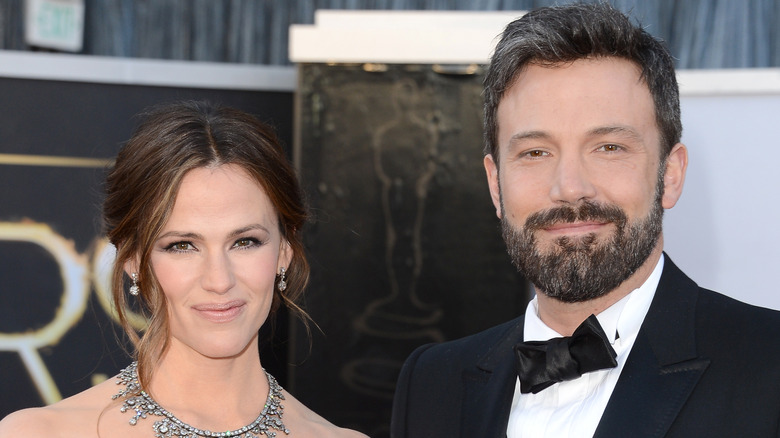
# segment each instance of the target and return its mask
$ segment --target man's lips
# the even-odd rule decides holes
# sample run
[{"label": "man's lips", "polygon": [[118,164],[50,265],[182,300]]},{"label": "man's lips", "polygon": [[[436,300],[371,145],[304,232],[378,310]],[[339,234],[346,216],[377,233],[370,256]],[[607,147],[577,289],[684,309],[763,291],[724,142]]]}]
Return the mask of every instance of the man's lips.
[{"label": "man's lips", "polygon": [[239,300],[235,300],[224,303],[205,303],[192,306],[192,309],[196,311],[197,314],[206,319],[213,322],[220,323],[228,322],[234,319],[242,313],[246,305],[245,301]]},{"label": "man's lips", "polygon": [[545,231],[552,234],[579,234],[596,232],[606,225],[607,225],[611,222],[586,221],[588,222],[575,222],[557,223],[547,227],[541,228]]}]

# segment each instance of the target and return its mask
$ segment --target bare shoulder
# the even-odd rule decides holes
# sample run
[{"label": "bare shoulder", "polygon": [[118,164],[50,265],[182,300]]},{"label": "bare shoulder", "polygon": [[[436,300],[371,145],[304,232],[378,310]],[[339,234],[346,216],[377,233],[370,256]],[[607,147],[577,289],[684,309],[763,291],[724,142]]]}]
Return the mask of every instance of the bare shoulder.
[{"label": "bare shoulder", "polygon": [[46,408],[29,408],[14,412],[5,417],[0,423],[0,437],[30,436],[28,437],[45,436],[47,432],[53,430],[52,426],[56,425],[56,419],[52,412]]},{"label": "bare shoulder", "polygon": [[330,423],[328,423],[329,426],[327,430],[322,430],[323,434],[318,436],[324,436],[336,438],[369,438],[364,434],[355,430],[343,428],[338,427]]},{"label": "bare shoulder", "polygon": [[345,429],[341,428],[339,429],[340,433],[338,436],[340,437],[349,438],[368,438],[367,435],[357,431],[349,429]]},{"label": "bare shoulder", "polygon": [[357,431],[336,426],[301,403],[291,395],[285,391],[284,414],[284,421],[287,428],[291,431],[290,436],[300,437],[344,438],[367,438],[367,436]]},{"label": "bare shoulder", "polygon": [[73,396],[51,405],[43,407],[23,409],[10,414],[0,422],[0,438],[21,436],[34,438],[51,436],[52,431],[57,431],[57,436],[64,437],[96,437],[98,422],[102,413],[111,403],[111,391],[115,389],[115,384],[107,381]]}]

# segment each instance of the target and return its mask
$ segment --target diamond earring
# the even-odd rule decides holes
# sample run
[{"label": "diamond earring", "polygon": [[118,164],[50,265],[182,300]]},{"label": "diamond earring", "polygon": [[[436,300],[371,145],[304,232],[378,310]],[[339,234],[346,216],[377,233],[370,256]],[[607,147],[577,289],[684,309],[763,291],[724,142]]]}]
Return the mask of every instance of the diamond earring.
[{"label": "diamond earring", "polygon": [[134,273],[131,274],[132,284],[129,290],[129,293],[134,296],[135,296],[139,295],[140,291],[140,289],[138,285],[138,274],[134,272]]},{"label": "diamond earring", "polygon": [[286,268],[281,266],[279,276],[279,280],[277,284],[278,289],[282,292],[286,290],[287,286],[286,279]]}]

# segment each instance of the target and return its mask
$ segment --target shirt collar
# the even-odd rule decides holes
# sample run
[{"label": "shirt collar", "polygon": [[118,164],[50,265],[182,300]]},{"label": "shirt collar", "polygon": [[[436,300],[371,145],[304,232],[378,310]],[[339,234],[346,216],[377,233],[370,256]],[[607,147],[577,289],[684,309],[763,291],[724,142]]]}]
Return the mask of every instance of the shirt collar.
[{"label": "shirt collar", "polygon": [[[617,335],[625,339],[630,339],[636,336],[652,301],[660,279],[664,263],[664,258],[662,254],[653,271],[642,285],[597,315],[597,319],[607,335],[611,344],[615,343]],[[524,325],[524,341],[542,341],[564,336],[549,327],[539,318],[537,297],[535,296],[529,303],[526,309]]]}]

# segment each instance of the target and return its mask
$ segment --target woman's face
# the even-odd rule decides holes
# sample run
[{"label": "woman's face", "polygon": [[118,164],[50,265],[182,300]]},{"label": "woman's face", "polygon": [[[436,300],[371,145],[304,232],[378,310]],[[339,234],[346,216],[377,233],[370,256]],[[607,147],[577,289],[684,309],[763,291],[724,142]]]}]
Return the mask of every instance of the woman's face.
[{"label": "woman's face", "polygon": [[213,168],[199,168],[188,172],[183,179],[170,217],[152,251],[151,264],[167,300],[172,350],[184,348],[206,357],[219,358],[233,357],[246,350],[256,348],[257,331],[267,318],[272,301],[275,278],[281,267],[288,267],[292,254],[288,244],[281,236],[276,211],[262,188],[241,168],[235,165],[223,165]]}]

